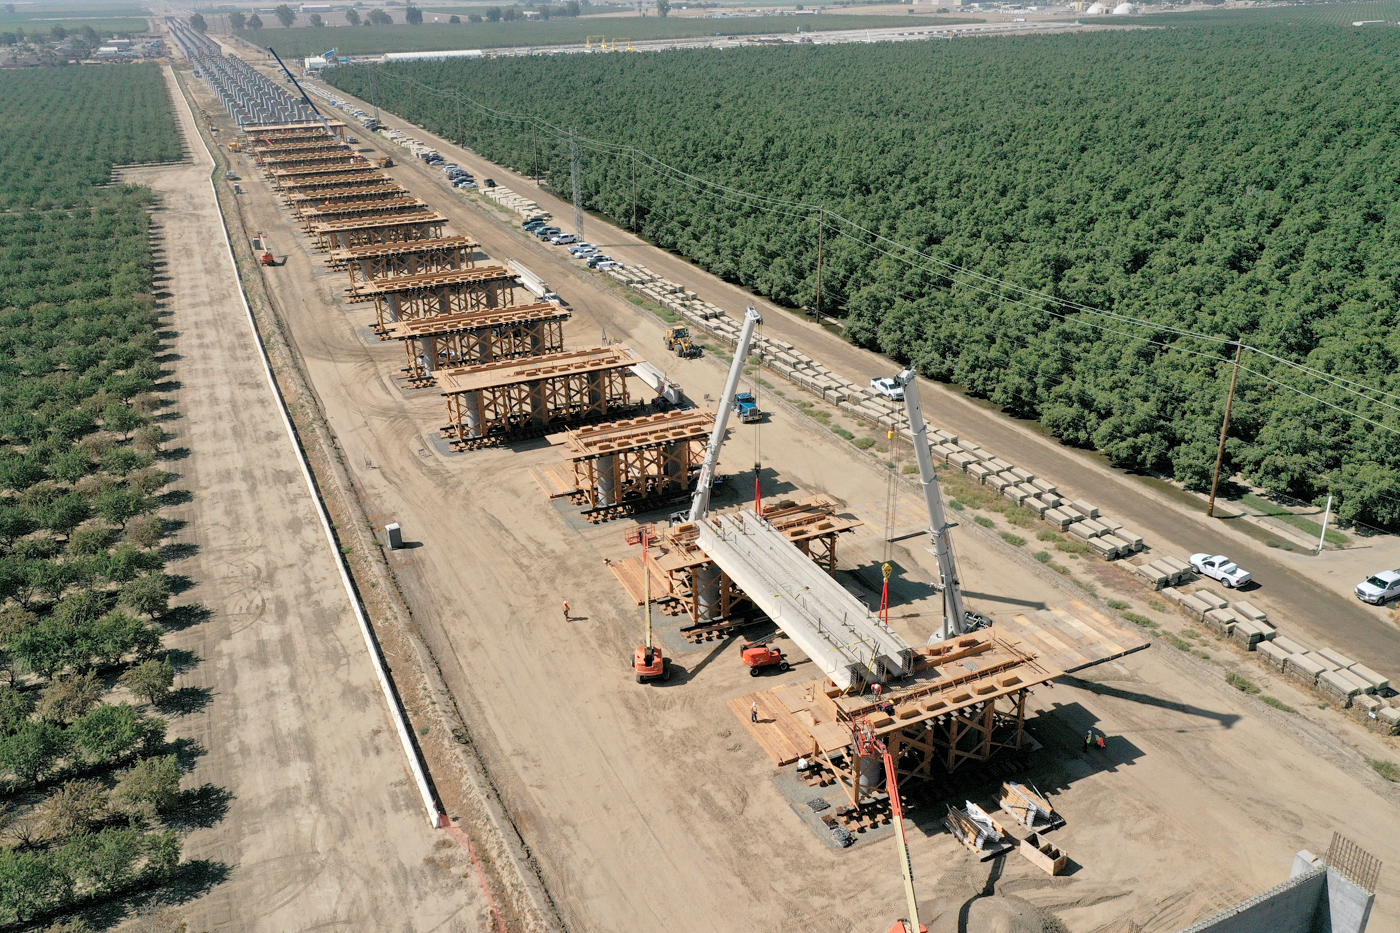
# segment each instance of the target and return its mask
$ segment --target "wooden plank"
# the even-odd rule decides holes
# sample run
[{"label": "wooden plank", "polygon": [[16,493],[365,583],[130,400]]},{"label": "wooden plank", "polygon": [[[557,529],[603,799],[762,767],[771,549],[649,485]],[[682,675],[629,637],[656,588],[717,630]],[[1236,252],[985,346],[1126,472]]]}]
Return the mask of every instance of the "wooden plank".
[{"label": "wooden plank", "polygon": [[578,491],[573,471],[564,464],[530,467],[529,473],[549,499],[562,498],[573,494]]},{"label": "wooden plank", "polygon": [[1052,611],[1067,624],[1082,632],[1087,638],[1097,640],[1109,654],[1120,654],[1124,647],[1112,640],[1112,631],[1106,627],[1092,624],[1061,607],[1056,607]]},{"label": "wooden plank", "polygon": [[[754,737],[764,751],[780,766],[792,763],[799,757],[813,754],[814,746],[809,732],[798,723],[771,691],[762,692],[728,700],[728,706]],[[751,720],[751,708],[755,702],[759,708],[759,723]]]}]

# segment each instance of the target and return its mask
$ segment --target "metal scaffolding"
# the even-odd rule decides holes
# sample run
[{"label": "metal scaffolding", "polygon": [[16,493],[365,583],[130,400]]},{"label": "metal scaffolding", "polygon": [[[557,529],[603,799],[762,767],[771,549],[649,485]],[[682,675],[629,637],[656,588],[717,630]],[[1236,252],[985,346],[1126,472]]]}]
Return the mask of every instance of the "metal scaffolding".
[{"label": "metal scaffolding", "polygon": [[497,360],[533,357],[563,350],[563,323],[571,313],[558,304],[550,302],[457,314],[440,315],[388,324],[382,337],[404,341],[408,362],[402,373],[416,386],[434,385],[437,371],[489,363]]},{"label": "metal scaffolding", "polygon": [[615,345],[554,353],[527,360],[506,361],[439,373],[439,384],[447,401],[449,423],[440,430],[459,449],[469,449],[512,439],[539,435],[555,428],[611,418],[635,409],[627,383],[628,370],[643,360],[625,345]]}]

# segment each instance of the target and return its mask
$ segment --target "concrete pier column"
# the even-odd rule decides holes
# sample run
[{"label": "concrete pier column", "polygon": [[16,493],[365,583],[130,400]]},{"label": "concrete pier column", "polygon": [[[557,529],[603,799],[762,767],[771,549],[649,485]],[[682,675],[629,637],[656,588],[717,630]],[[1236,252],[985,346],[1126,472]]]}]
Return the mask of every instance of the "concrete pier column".
[{"label": "concrete pier column", "polygon": [[425,370],[429,373],[435,372],[437,368],[437,341],[435,337],[429,336],[418,337],[418,344],[423,361]]},{"label": "concrete pier column", "polygon": [[469,438],[481,437],[484,429],[484,415],[482,405],[482,400],[478,391],[470,391],[462,394],[461,407],[465,414],[466,426],[466,433]]},{"label": "concrete pier column", "polygon": [[721,574],[717,565],[709,563],[695,569],[695,597],[699,618],[703,621],[717,619],[721,612],[720,588]]},{"label": "concrete pier column", "polygon": [[617,496],[616,455],[606,455],[597,458],[596,463],[597,489],[597,506],[615,505]]},{"label": "concrete pier column", "polygon": [[391,321],[396,322],[400,320],[400,295],[393,293],[383,296],[388,307]]}]

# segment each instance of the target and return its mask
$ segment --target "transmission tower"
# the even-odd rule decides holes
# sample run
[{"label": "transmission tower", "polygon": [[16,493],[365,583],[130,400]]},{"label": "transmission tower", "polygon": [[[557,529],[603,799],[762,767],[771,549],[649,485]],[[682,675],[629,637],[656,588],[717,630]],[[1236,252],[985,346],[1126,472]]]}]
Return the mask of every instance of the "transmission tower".
[{"label": "transmission tower", "polygon": [[584,216],[581,203],[580,159],[578,145],[573,131],[570,130],[570,147],[573,205],[575,233],[579,242],[584,242]]}]

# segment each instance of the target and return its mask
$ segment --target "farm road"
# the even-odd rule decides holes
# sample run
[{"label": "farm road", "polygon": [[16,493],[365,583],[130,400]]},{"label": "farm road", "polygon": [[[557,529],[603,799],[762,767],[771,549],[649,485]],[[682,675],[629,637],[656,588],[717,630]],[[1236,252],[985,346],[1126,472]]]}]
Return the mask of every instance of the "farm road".
[{"label": "farm road", "polygon": [[183,785],[223,788],[231,796],[226,815],[189,835],[185,855],[227,864],[229,879],[195,903],[190,922],[194,929],[257,931],[302,930],[335,927],[382,930],[484,929],[480,895],[460,848],[429,828],[334,562],[281,420],[242,304],[209,177],[214,165],[169,67],[165,73],[185,137],[193,148],[193,162],[129,171],[126,179],[153,187],[164,203],[154,220],[166,255],[178,417],[166,425],[189,455],[168,463],[192,498],[168,516],[184,522],[176,541],[197,550],[170,568],[195,583],[181,600],[202,603],[211,616],[167,638],[171,648],[189,653],[196,663],[180,675],[176,687],[209,693],[209,705],[174,721],[171,738],[191,740],[203,749]]}]

